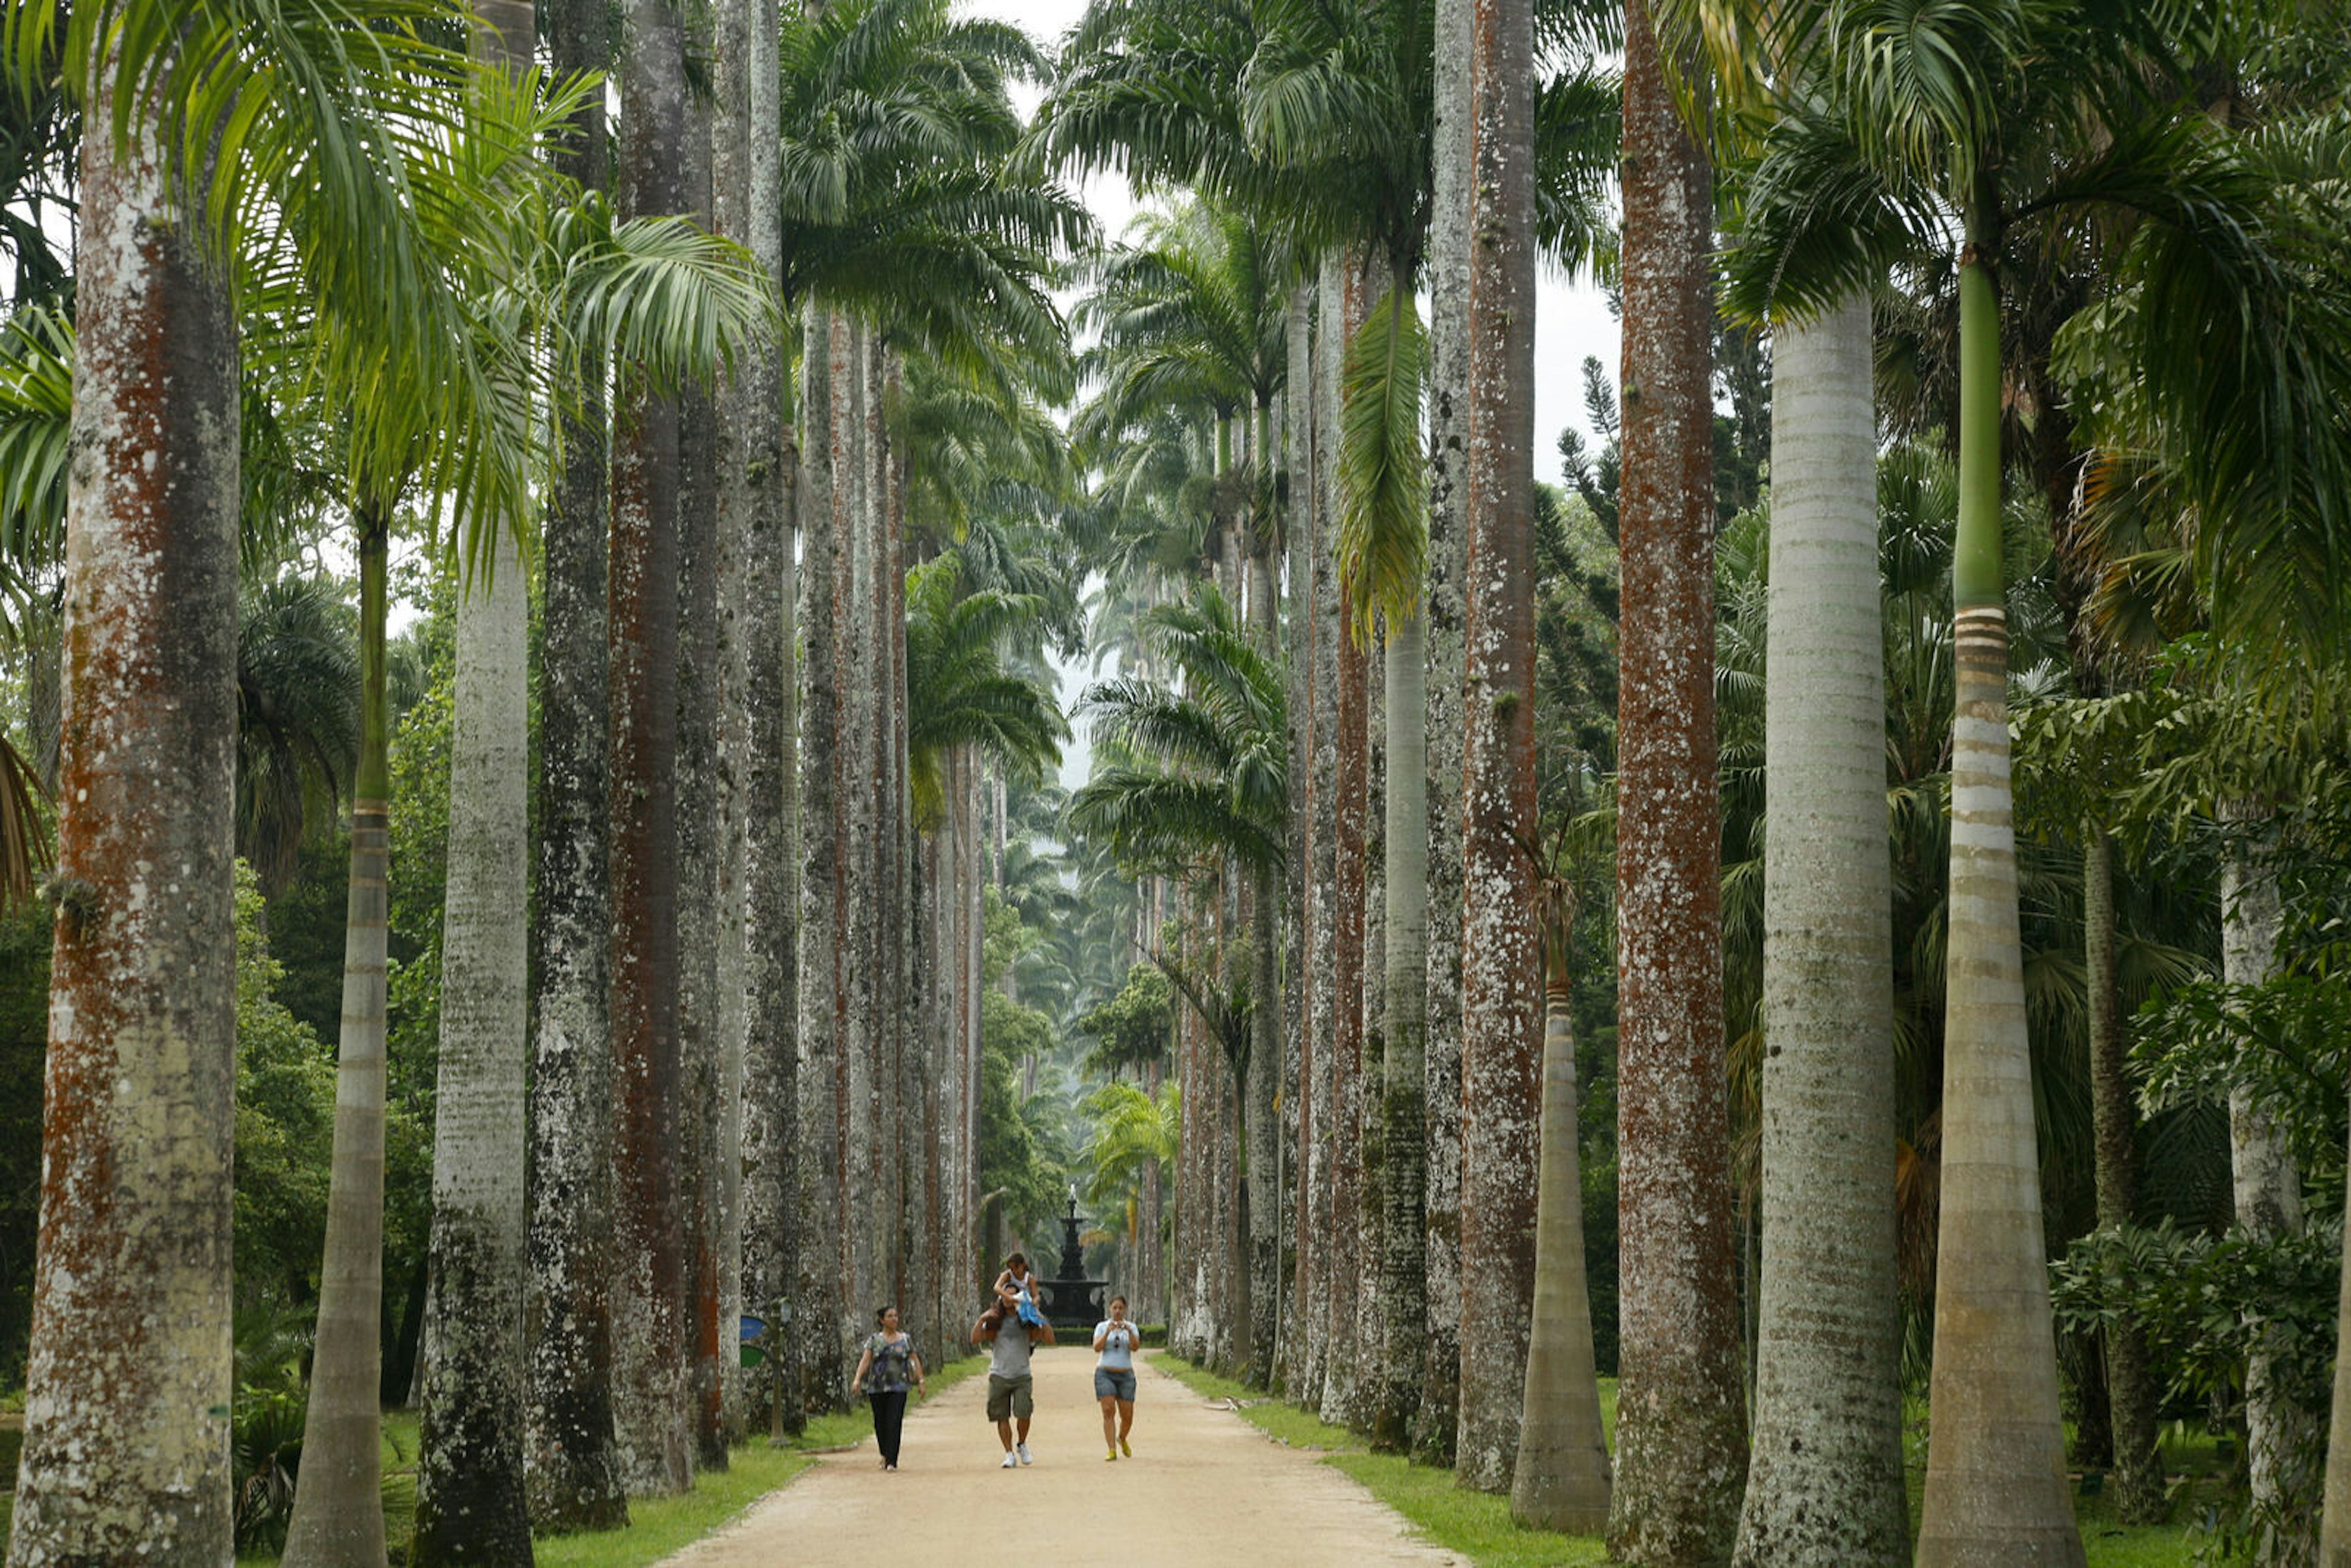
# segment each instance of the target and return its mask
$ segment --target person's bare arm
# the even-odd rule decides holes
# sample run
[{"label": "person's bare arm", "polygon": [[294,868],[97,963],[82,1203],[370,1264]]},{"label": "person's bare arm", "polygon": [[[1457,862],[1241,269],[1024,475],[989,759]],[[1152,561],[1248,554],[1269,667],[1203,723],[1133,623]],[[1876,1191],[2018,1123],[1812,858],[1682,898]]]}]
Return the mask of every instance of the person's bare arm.
[{"label": "person's bare arm", "polygon": [[872,1359],[872,1350],[869,1343],[852,1375],[852,1393],[863,1387]]},{"label": "person's bare arm", "polygon": [[1092,1349],[1098,1354],[1103,1352],[1108,1334],[1111,1331],[1111,1325],[1106,1322],[1105,1326],[1095,1333],[1092,1340]]}]

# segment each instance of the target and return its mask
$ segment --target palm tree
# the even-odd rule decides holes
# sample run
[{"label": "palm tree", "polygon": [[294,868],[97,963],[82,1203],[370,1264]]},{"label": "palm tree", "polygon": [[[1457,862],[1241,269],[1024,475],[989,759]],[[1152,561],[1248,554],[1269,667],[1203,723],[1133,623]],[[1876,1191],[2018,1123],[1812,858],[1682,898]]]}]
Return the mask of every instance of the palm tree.
[{"label": "palm tree", "polygon": [[1713,628],[1708,163],[1678,117],[1646,5],[1626,10],[1624,424],[1620,533],[1623,571],[1618,869],[1621,1280],[1618,1463],[1609,1535],[1611,1552],[1636,1563],[1708,1560],[1728,1555],[1736,1521],[1747,1442],[1734,1272],[1721,1038],[1719,818],[1711,648]]},{"label": "palm tree", "polygon": [[1543,880],[1545,1014],[1541,1154],[1535,1251],[1536,1285],[1526,1381],[1524,1426],[1513,1478],[1511,1515],[1522,1524],[1589,1535],[1605,1530],[1611,1488],[1610,1460],[1600,1407],[1584,1253],[1570,955],[1574,901],[1572,883],[1554,873]]},{"label": "palm tree", "polygon": [[[549,1531],[615,1529],[628,1522],[627,1493],[620,1477],[611,1403],[612,1341],[608,1292],[611,1247],[611,1056],[609,1008],[611,926],[604,811],[608,809],[607,434],[604,359],[583,355],[578,414],[563,426],[564,462],[542,524],[543,570],[537,919],[531,924],[533,999],[528,1113],[530,1282],[525,1318],[528,1354],[525,1472],[534,1522]],[[563,0],[548,17],[553,64],[565,76],[605,70],[611,34],[603,0]],[[607,175],[603,94],[584,100],[554,158],[582,191],[603,192]]]},{"label": "palm tree", "polygon": [[1736,1561],[1886,1564],[1907,1560],[1908,1526],[1902,1468],[1894,1186],[1894,1058],[1886,743],[1869,304],[1852,298],[1821,319],[1776,326],[1766,745],[1762,1128],[1763,1238],[1753,1446]]},{"label": "palm tree", "polygon": [[[9,13],[9,57],[38,60],[62,27],[66,79],[82,86],[106,130],[84,139],[76,415],[89,459],[68,497],[68,689],[65,771],[74,791],[60,822],[59,1030],[50,1053],[47,1226],[29,1375],[42,1411],[28,1426],[11,1552],[20,1562],[168,1551],[197,1559],[227,1556],[228,1150],[234,1051],[230,907],[238,360],[232,301],[266,296],[279,278],[393,342],[415,335],[449,382],[468,379],[444,350],[453,302],[421,255],[403,172],[413,152],[453,118],[464,62],[413,30],[444,14],[425,5],[338,9],[152,6],[135,13],[37,5]],[[139,1378],[85,1354],[99,1322],[133,1321],[157,1304]],[[248,114],[231,115],[258,63],[303,90],[247,96]],[[263,211],[303,244],[266,251],[244,221]],[[351,356],[327,355],[318,368],[347,391],[360,385]],[[155,865],[173,866],[177,894],[144,891]],[[152,374],[158,351],[178,367],[167,379]],[[152,913],[136,922],[107,915],[137,905]]]},{"label": "palm tree", "polygon": [[[2025,218],[2123,235],[2130,266],[2199,300],[2123,335],[2123,358],[2214,456],[2212,468],[2268,466],[2252,488],[2261,527],[2273,527],[2331,445],[2308,463],[2283,435],[2313,430],[2303,389],[2323,386],[2326,334],[2302,332],[2287,356],[2249,355],[2236,334],[2275,314],[2282,267],[2257,183],[2203,110],[2191,62],[2161,20],[2061,8],[1957,16],[1804,14],[1827,23],[1820,53],[1822,98],[1777,129],[1753,185],[1756,241],[1737,271],[1749,284],[1800,257],[1810,278],[1783,291],[1817,306],[1893,260],[1949,254],[1944,220],[1957,223],[1961,513],[1953,574],[1960,686],[1954,735],[1949,1011],[1934,1433],[1920,1543],[1923,1563],[1976,1562],[2032,1546],[2078,1562],[2079,1540],[2064,1491],[2028,1082],[2004,698],[2009,642],[2001,600],[2001,307],[1993,275]],[[2225,403],[2211,402],[2215,375],[2248,378]],[[1786,221],[1800,203],[1813,218]]]},{"label": "palm tree", "polygon": [[297,869],[300,849],[332,821],[335,804],[350,786],[359,751],[359,674],[350,611],[338,586],[319,579],[282,577],[248,587],[240,595],[237,684],[239,715],[236,820],[238,856],[255,867],[266,894],[281,892]]},{"label": "palm tree", "polygon": [[[122,1556],[145,1549],[215,1561],[231,1555],[228,1447],[230,1146],[235,1054],[232,837],[237,383],[229,290],[204,261],[205,230],[172,201],[161,137],[133,121],[118,139],[99,116],[83,145],[75,439],[83,452],[68,498],[68,695],[62,755],[54,1018],[45,1083],[43,1220],[27,1382],[44,1403],[28,1420],[9,1553],[13,1562]],[[102,108],[136,89],[137,60],[93,50],[78,37],[89,100]],[[130,1379],[88,1351],[93,1336],[129,1321],[147,1324],[144,1375]],[[161,379],[147,367],[160,346],[182,370]]]},{"label": "palm tree", "polygon": [[[528,1047],[528,586],[514,529],[501,530],[486,567],[465,580],[458,609],[434,1162],[434,1188],[424,1335],[432,1350],[423,1372],[413,1560],[421,1564],[532,1562],[524,1470],[526,1216],[525,1085]],[[475,0],[481,29],[475,47],[496,72],[482,87],[486,94],[529,92],[534,20],[527,0]]]}]

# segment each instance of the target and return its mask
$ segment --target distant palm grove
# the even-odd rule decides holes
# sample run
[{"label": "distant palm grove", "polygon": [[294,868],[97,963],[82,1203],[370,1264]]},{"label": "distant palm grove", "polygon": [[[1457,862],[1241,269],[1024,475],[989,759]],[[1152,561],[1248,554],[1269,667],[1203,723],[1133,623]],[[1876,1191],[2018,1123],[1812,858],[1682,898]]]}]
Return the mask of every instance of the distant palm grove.
[{"label": "distant palm grove", "polygon": [[[2351,12],[2338,0],[1078,0],[1053,11],[952,0],[9,0],[0,45],[0,1363],[10,1565],[516,1563],[838,1410],[877,1307],[893,1303],[933,1366],[964,1354],[989,1280],[1016,1247],[1053,1277],[1072,1207],[1086,1263],[1176,1355],[1321,1415],[1618,1563],[1668,1568],[2201,1563],[2351,1568],[2351,1355],[2341,1356],[2351,1069]],[[1622,357],[1539,365],[1537,315],[1575,288],[1607,301]],[[1581,384],[1573,423],[1537,429],[1537,385]],[[410,1407],[419,1436],[387,1460],[386,1413]]]}]

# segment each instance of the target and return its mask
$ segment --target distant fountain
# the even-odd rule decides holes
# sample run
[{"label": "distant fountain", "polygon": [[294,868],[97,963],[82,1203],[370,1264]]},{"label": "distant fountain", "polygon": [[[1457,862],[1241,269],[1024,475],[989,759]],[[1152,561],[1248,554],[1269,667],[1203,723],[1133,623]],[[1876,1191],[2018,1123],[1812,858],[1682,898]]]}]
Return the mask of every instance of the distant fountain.
[{"label": "distant fountain", "polygon": [[1045,1307],[1049,1320],[1057,1328],[1092,1329],[1104,1315],[1102,1295],[1107,1281],[1085,1278],[1076,1188],[1073,1183],[1069,1186],[1069,1207],[1062,1219],[1064,1236],[1057,1277],[1041,1281],[1048,1299]]}]

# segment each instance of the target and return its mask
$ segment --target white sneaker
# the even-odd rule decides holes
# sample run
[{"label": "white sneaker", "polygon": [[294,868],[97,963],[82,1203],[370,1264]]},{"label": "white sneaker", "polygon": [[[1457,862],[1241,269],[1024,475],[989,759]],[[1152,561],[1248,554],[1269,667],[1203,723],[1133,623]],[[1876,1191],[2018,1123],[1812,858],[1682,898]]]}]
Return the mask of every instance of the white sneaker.
[{"label": "white sneaker", "polygon": [[1016,1468],[1019,1462],[1012,1452],[1007,1451],[1004,1456],[1000,1468],[1010,1469]]},{"label": "white sneaker", "polygon": [[1033,1460],[1028,1446],[1025,1442],[1017,1443],[1015,1450],[1019,1464],[1025,1466],[1031,1464]]}]

